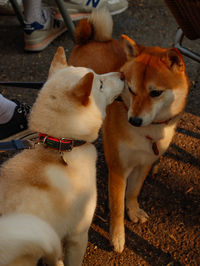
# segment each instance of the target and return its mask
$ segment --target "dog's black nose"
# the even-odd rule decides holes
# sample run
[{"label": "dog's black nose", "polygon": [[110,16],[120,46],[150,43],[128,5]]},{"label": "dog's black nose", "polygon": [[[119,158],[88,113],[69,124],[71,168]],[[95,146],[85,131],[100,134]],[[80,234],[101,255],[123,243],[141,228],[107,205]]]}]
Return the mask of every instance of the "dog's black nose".
[{"label": "dog's black nose", "polygon": [[130,117],[129,119],[129,123],[133,125],[133,126],[140,127],[142,123],[142,119],[140,118],[134,117]]}]

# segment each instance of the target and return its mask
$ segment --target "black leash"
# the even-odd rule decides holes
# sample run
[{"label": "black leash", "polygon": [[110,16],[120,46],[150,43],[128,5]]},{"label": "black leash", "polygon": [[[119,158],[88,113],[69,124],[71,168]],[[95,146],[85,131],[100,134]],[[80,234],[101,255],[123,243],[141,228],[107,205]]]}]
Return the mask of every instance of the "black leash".
[{"label": "black leash", "polygon": [[6,82],[0,81],[0,86],[16,87],[36,89],[41,89],[45,82],[15,82],[17,81]]}]

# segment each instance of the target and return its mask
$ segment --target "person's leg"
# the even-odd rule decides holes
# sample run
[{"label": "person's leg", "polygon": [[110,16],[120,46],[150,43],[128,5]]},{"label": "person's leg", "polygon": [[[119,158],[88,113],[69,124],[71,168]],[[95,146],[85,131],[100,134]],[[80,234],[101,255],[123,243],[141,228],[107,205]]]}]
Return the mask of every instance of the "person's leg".
[{"label": "person's leg", "polygon": [[24,32],[25,50],[30,51],[41,51],[45,49],[52,41],[66,31],[66,27],[60,15],[58,17],[58,13],[55,8],[42,7],[42,0],[23,0],[24,12],[25,21]]},{"label": "person's leg", "polygon": [[24,12],[24,16],[26,23],[28,23],[30,24],[36,21],[41,24],[44,24],[46,22],[43,14],[42,7],[42,1],[40,0],[23,0]]},{"label": "person's leg", "polygon": [[0,95],[0,124],[3,124],[8,122],[12,117],[14,113],[16,107],[16,103],[6,98],[1,94]]},{"label": "person's leg", "polygon": [[30,106],[26,104],[23,104],[17,101],[12,101],[6,98],[1,94],[0,95],[0,142],[15,138],[16,136],[21,137],[27,134],[28,130],[27,131],[28,125],[27,118],[30,111]]}]

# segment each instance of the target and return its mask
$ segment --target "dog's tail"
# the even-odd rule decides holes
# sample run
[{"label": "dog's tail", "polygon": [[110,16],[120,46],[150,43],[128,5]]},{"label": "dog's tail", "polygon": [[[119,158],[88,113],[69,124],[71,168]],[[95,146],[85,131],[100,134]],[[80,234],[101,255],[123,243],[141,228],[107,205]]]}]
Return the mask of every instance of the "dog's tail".
[{"label": "dog's tail", "polygon": [[44,221],[40,219],[35,216],[27,214],[14,214],[10,215],[6,215],[0,218],[0,264],[1,266],[9,264],[9,265],[16,260],[17,261],[19,257],[27,256],[33,259],[34,258],[39,260],[42,256],[49,265],[55,265],[57,260],[61,258],[61,244],[60,240],[58,236],[51,226]]},{"label": "dog's tail", "polygon": [[88,20],[84,19],[81,20],[76,27],[75,32],[75,41],[77,45],[81,45],[85,44],[89,41],[91,40],[98,41],[102,42],[111,40],[112,39],[113,25],[113,20],[111,15],[107,9],[103,8],[99,9],[94,9],[88,18]]}]

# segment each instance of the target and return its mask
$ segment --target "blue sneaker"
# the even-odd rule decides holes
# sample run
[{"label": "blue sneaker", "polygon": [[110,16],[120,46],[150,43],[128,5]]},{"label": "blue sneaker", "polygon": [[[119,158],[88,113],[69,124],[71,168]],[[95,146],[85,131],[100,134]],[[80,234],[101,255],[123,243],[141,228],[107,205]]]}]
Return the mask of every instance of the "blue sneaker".
[{"label": "blue sneaker", "polygon": [[47,9],[43,9],[43,14],[47,22],[43,25],[37,22],[34,22],[30,24],[25,23],[24,28],[24,36],[25,48],[23,48],[27,51],[41,51],[45,49],[51,42],[67,30],[67,29],[63,20],[62,19],[60,14],[54,10]]}]

